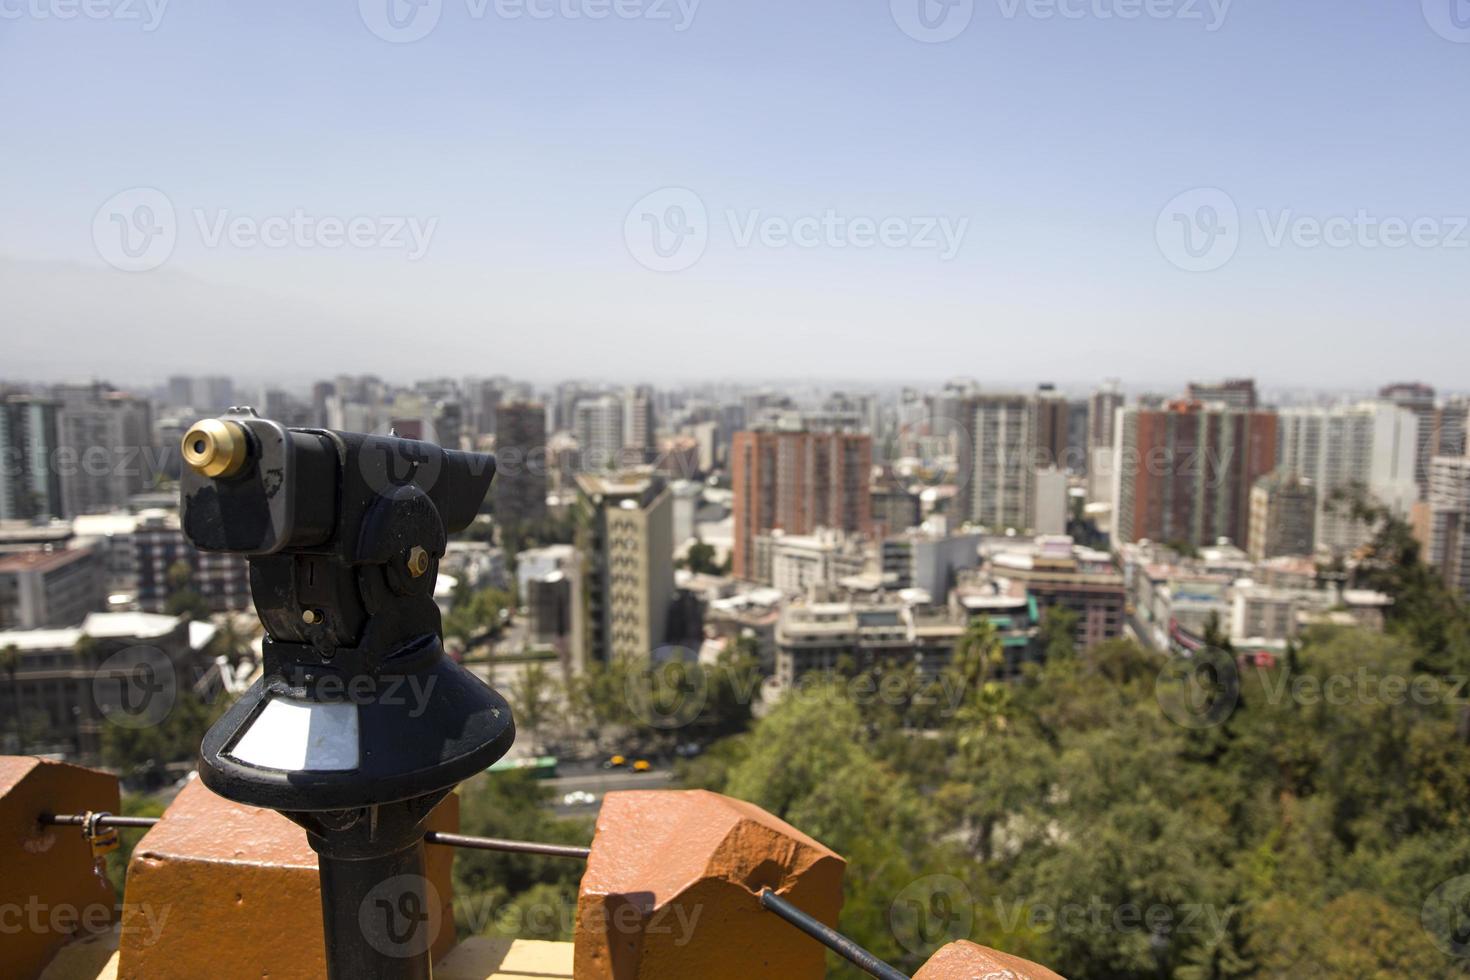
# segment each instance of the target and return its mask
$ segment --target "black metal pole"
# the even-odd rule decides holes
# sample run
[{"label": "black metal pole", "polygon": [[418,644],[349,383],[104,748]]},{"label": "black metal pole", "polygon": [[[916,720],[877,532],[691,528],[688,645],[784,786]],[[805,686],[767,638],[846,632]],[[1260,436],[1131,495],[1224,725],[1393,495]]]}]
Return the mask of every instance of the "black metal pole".
[{"label": "black metal pole", "polygon": [[[125,816],[110,814],[103,814],[95,820],[97,826],[123,828],[152,828],[161,818]],[[85,814],[73,814],[59,815],[43,814],[40,819],[41,825],[54,826],[84,826],[88,820]]]},{"label": "black metal pole", "polygon": [[821,943],[878,980],[912,980],[909,976],[888,965],[847,937],[804,912],[766,887],[760,892],[759,899],[763,907]]},{"label": "black metal pole", "polygon": [[416,840],[404,848],[388,854],[365,857],[337,857],[318,850],[327,968],[329,980],[362,980],[368,978],[391,980],[428,980],[431,976],[431,947],[440,917],[436,896],[428,894],[422,840]]},{"label": "black metal pole", "polygon": [[590,854],[590,848],[568,845],[544,844],[503,839],[478,837],[445,832],[429,831],[424,836],[425,843],[477,849],[530,854],[586,860]]}]

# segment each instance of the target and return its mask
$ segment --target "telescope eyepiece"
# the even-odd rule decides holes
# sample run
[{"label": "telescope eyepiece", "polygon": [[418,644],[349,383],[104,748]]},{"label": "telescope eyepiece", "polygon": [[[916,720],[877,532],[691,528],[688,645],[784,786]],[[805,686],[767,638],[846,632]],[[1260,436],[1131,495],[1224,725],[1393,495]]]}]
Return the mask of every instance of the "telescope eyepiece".
[{"label": "telescope eyepiece", "polygon": [[184,461],[195,473],[208,478],[227,478],[238,474],[244,467],[249,455],[249,440],[243,425],[230,420],[214,418],[200,421],[190,428],[183,438],[181,448]]}]

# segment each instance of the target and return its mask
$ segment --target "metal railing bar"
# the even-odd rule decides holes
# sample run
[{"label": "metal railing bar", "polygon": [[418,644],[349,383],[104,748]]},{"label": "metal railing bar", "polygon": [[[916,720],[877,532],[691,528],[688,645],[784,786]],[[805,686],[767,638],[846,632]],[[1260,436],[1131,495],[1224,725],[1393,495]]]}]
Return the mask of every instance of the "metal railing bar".
[{"label": "metal railing bar", "polygon": [[[425,843],[463,848],[570,858],[586,860],[590,854],[590,848],[575,846],[522,841],[430,831],[424,835]],[[119,828],[149,828],[158,823],[160,818],[103,814],[94,816],[95,826]],[[48,826],[84,826],[88,816],[75,814],[42,814],[39,823]]]},{"label": "metal railing bar", "polygon": [[850,939],[804,912],[788,901],[778,896],[770,888],[764,888],[758,896],[762,906],[795,927],[818,941],[871,976],[883,980],[912,980],[909,976],[883,962],[874,955]]}]

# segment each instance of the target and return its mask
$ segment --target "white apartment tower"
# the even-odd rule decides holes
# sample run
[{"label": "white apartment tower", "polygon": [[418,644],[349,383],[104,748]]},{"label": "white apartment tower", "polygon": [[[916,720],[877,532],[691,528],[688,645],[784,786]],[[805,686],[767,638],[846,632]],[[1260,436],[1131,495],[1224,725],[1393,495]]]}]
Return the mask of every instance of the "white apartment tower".
[{"label": "white apartment tower", "polygon": [[969,512],[973,520],[996,531],[1029,529],[1033,525],[1034,471],[1036,464],[1036,437],[1030,396],[1017,395],[982,395],[970,400],[971,440],[970,483],[967,489],[970,503]]},{"label": "white apartment tower", "polygon": [[604,471],[617,468],[622,463],[622,451],[625,445],[624,434],[624,406],[620,399],[610,395],[578,400],[574,412],[574,434],[582,455],[582,469],[589,471]]},{"label": "white apartment tower", "polygon": [[1355,520],[1333,499],[1356,484],[1365,488],[1375,501],[1405,516],[1419,495],[1415,475],[1418,445],[1418,419],[1413,412],[1386,402],[1370,402],[1329,408],[1287,408],[1279,411],[1278,470],[1312,481],[1317,490],[1315,549],[1341,555],[1360,547],[1371,538],[1372,529]]},{"label": "white apartment tower", "polygon": [[1470,600],[1470,457],[1434,457],[1430,466],[1428,563],[1439,571],[1449,588],[1463,599]]}]

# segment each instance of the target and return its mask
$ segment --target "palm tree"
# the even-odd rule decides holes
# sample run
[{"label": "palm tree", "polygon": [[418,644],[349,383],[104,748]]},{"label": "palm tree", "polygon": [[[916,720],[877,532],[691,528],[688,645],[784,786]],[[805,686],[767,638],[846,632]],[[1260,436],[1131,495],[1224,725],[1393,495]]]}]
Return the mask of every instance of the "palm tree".
[{"label": "palm tree", "polygon": [[972,618],[956,644],[953,660],[953,667],[965,685],[963,689],[969,692],[980,690],[986,682],[996,678],[1004,664],[1004,654],[1003,647],[991,621],[986,616],[977,616]]},{"label": "palm tree", "polygon": [[241,629],[237,617],[231,613],[223,616],[215,634],[208,644],[208,652],[213,656],[223,656],[233,666],[249,653],[251,646],[251,638],[247,631]]}]

